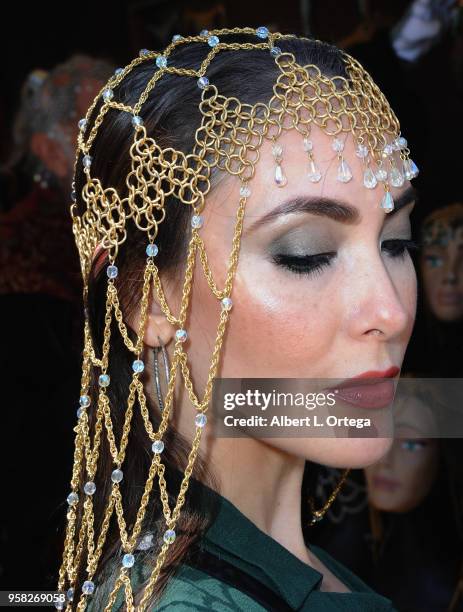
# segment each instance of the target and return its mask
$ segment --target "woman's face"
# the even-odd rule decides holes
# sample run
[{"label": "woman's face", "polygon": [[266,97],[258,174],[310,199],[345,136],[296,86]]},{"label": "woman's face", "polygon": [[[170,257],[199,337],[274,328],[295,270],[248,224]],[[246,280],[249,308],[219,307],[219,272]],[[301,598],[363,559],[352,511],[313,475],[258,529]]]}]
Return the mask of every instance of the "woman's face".
[{"label": "woman's face", "polygon": [[447,227],[447,240],[443,241],[437,240],[423,247],[421,262],[421,268],[425,293],[429,306],[436,317],[443,321],[457,321],[463,317],[463,219],[462,224],[454,231]]},{"label": "woman's face", "polygon": [[[344,154],[355,176],[347,185],[336,181],[337,158],[331,147],[331,139],[314,128],[312,135],[315,159],[325,177],[317,185],[307,180],[308,160],[303,150],[302,136],[292,129],[278,139],[284,148],[282,166],[289,182],[282,189],[274,183],[275,164],[268,141],[263,144],[255,176],[249,185],[252,192],[247,202],[238,264],[231,295],[233,304],[223,345],[218,376],[236,378],[348,378],[369,370],[383,371],[395,365],[400,368],[413,326],[416,307],[416,279],[414,267],[403,242],[411,238],[409,216],[414,203],[408,182],[400,189],[391,188],[395,201],[405,194],[407,205],[386,215],[379,205],[384,191],[381,185],[371,191],[363,187],[363,164],[356,156],[352,137],[346,140]],[[209,371],[219,318],[220,302],[211,292],[199,261],[195,267],[191,299],[191,315],[187,322],[190,341],[185,344],[194,383],[200,398]],[[208,197],[203,213],[204,225],[200,231],[217,287],[223,287],[232,241],[239,198],[239,181],[224,180]],[[374,462],[386,452],[391,443],[390,439],[272,438],[265,441],[292,454],[329,465],[360,467]],[[366,410],[359,409],[359,416],[366,417]]]},{"label": "woman's face", "polygon": [[410,398],[401,417],[396,421],[396,437],[390,450],[381,460],[365,469],[370,504],[377,509],[383,511],[404,513],[416,508],[428,495],[436,478],[438,466],[438,440],[431,438],[419,437],[420,431],[429,431],[429,425],[425,424],[430,418],[430,409],[417,398]]}]

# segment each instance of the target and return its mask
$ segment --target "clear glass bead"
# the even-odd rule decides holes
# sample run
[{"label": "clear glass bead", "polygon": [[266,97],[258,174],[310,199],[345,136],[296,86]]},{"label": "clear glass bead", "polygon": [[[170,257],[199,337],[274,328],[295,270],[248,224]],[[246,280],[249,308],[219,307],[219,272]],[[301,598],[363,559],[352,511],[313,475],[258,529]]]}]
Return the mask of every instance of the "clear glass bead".
[{"label": "clear glass bead", "polygon": [[227,311],[231,309],[233,304],[232,300],[228,297],[224,297],[221,301],[222,309]]},{"label": "clear glass bead", "polygon": [[368,166],[365,170],[364,173],[363,182],[365,187],[369,189],[374,189],[377,185],[378,182],[376,177],[372,169]]},{"label": "clear glass bead", "polygon": [[278,187],[284,187],[287,183],[287,179],[280,164],[277,164],[275,169],[275,173],[274,178],[275,182]]},{"label": "clear glass bead", "polygon": [[67,596],[68,601],[73,601],[74,594],[74,590],[72,587],[68,589],[66,593],[66,598]]},{"label": "clear glass bead", "polygon": [[103,98],[105,102],[108,102],[113,99],[114,95],[114,93],[112,89],[105,89],[103,93]]},{"label": "clear glass bead", "polygon": [[240,189],[240,197],[248,197],[251,195],[251,191],[249,187],[246,185],[242,185]]},{"label": "clear glass bead", "polygon": [[153,243],[152,245],[151,243],[147,245],[146,250],[146,255],[149,257],[153,257],[157,255],[159,251],[159,250],[157,245]]},{"label": "clear glass bead", "polygon": [[256,29],[256,34],[258,38],[264,39],[268,38],[269,34],[269,32],[268,28],[264,26],[261,26]]},{"label": "clear glass bead", "polygon": [[183,36],[179,34],[175,34],[172,38],[172,42],[177,42],[183,39]]},{"label": "clear glass bead", "polygon": [[213,48],[214,47],[220,43],[219,38],[215,35],[211,35],[213,36],[209,36],[207,40],[209,46]]},{"label": "clear glass bead", "polygon": [[136,359],[132,364],[132,368],[135,373],[139,373],[143,372],[145,365],[144,367],[144,362],[140,359]]},{"label": "clear glass bead", "polygon": [[315,163],[313,159],[309,160],[309,165],[308,178],[310,182],[317,183],[321,180],[322,176],[322,175]]},{"label": "clear glass bead", "polygon": [[125,553],[122,559],[122,564],[124,568],[130,568],[134,565],[135,561],[135,559],[134,555],[130,553]]},{"label": "clear glass bead", "polygon": [[136,115],[132,117],[132,123],[133,127],[138,128],[142,126],[143,126],[143,118],[138,115]]},{"label": "clear glass bead", "polygon": [[185,342],[187,338],[187,334],[186,330],[182,329],[180,329],[176,331],[176,339],[180,341],[181,342]]},{"label": "clear glass bead", "polygon": [[95,589],[95,585],[93,581],[87,580],[83,583],[82,588],[83,594],[92,595]]},{"label": "clear glass bead", "polygon": [[71,200],[74,202],[76,202],[77,197],[76,195],[76,191],[73,189],[71,192]]},{"label": "clear glass bead", "polygon": [[199,215],[193,215],[191,218],[191,225],[193,228],[198,229],[202,227],[203,223],[203,218]]},{"label": "clear glass bead", "polygon": [[394,202],[391,194],[388,190],[383,197],[381,203],[381,208],[387,213],[391,212],[394,208]]},{"label": "clear glass bead", "polygon": [[207,422],[207,418],[206,414],[202,413],[200,413],[196,415],[195,419],[195,423],[197,427],[201,427],[201,428],[205,426]]},{"label": "clear glass bead", "polygon": [[144,57],[150,54],[150,51],[147,49],[141,49],[139,52],[139,56],[142,57]]},{"label": "clear glass bead", "polygon": [[389,176],[390,184],[395,187],[401,187],[404,183],[404,177],[400,171],[397,167],[393,167],[390,171]]},{"label": "clear glass bead", "polygon": [[84,411],[84,409],[85,408],[79,407],[76,412],[77,418],[79,419],[82,415]]},{"label": "clear glass bead", "polygon": [[89,481],[85,483],[84,488],[84,492],[88,495],[92,495],[94,494],[96,490],[96,486],[94,482],[90,481]]},{"label": "clear glass bead", "polygon": [[77,504],[79,499],[77,493],[73,492],[71,492],[67,497],[67,502],[69,506],[73,506]]},{"label": "clear glass bead", "polygon": [[63,610],[65,605],[65,602],[59,599],[55,601],[54,605],[55,609],[59,610]]},{"label": "clear glass bead", "polygon": [[305,137],[304,136],[303,143],[303,147],[304,151],[308,152],[312,152],[313,148],[313,143],[309,138]]},{"label": "clear glass bead", "polygon": [[162,55],[156,57],[156,66],[161,69],[166,67],[167,65],[167,57]]},{"label": "clear glass bead", "polygon": [[167,529],[164,534],[163,537],[164,542],[171,544],[175,539],[176,537],[176,534],[174,530],[172,529]]},{"label": "clear glass bead", "polygon": [[275,57],[279,56],[282,52],[281,48],[277,46],[272,46],[270,50],[270,54],[274,57]]},{"label": "clear glass bead", "polygon": [[205,37],[209,35],[209,31],[207,29],[203,29],[202,31],[201,29],[200,36],[204,36]]},{"label": "clear glass bead", "polygon": [[154,534],[152,533],[148,533],[143,536],[137,546],[137,550],[147,550],[153,547],[153,540]]},{"label": "clear glass bead", "polygon": [[356,149],[356,154],[358,158],[365,159],[368,155],[368,148],[363,144],[359,144]]},{"label": "clear glass bead", "polygon": [[382,168],[379,168],[376,172],[375,176],[379,182],[383,182],[387,181],[388,175],[387,171]]},{"label": "clear glass bead", "polygon": [[99,377],[98,382],[100,387],[108,387],[110,383],[110,376],[107,374],[101,374]]},{"label": "clear glass bead", "polygon": [[117,77],[118,76],[123,73],[124,69],[120,67],[116,69],[114,73]]},{"label": "clear glass bead", "polygon": [[332,143],[332,148],[335,152],[339,153],[343,151],[344,149],[344,142],[343,140],[339,138],[335,138]]},{"label": "clear glass bead", "polygon": [[282,160],[283,147],[279,144],[274,144],[272,148],[272,154],[275,160],[278,162]]},{"label": "clear glass bead", "polygon": [[111,475],[111,479],[113,483],[119,483],[121,482],[123,478],[123,474],[122,470],[118,469],[114,469]]},{"label": "clear glass bead", "polygon": [[206,76],[202,76],[198,78],[197,83],[198,87],[201,89],[205,89],[209,84],[209,80]]},{"label": "clear glass bead", "polygon": [[80,406],[84,407],[88,407],[90,405],[91,401],[90,397],[87,395],[82,395],[79,400],[79,402]]},{"label": "clear glass bead", "polygon": [[408,158],[404,160],[403,161],[403,167],[405,179],[410,180],[411,180],[417,176],[419,172],[418,168],[414,162],[410,159]]},{"label": "clear glass bead", "polygon": [[118,275],[118,270],[117,266],[113,265],[109,265],[107,268],[107,274],[108,278],[113,279],[117,277]]},{"label": "clear glass bead", "polygon": [[82,131],[84,131],[87,126],[87,119],[85,118],[83,118],[79,120],[78,124],[78,128]]},{"label": "clear glass bead", "polygon": [[82,160],[83,166],[86,168],[90,168],[92,161],[92,157],[89,155],[85,155]]},{"label": "clear glass bead", "polygon": [[160,454],[164,449],[164,442],[161,440],[155,440],[152,445],[152,452],[156,454]]},{"label": "clear glass bead", "polygon": [[349,165],[348,164],[344,159],[342,159],[338,167],[337,174],[337,180],[340,182],[346,183],[350,181],[352,178],[352,172]]},{"label": "clear glass bead", "polygon": [[387,144],[386,144],[383,150],[383,155],[385,156],[389,156],[393,154],[394,150],[393,144],[389,143]]}]

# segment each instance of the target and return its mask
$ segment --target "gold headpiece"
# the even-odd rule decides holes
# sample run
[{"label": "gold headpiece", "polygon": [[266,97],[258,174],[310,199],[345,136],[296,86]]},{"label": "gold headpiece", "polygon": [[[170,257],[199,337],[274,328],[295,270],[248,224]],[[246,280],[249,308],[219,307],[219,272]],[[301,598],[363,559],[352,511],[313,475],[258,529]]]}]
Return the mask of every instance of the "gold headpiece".
[{"label": "gold headpiece", "polygon": [[[341,51],[347,76],[326,77],[316,65],[299,65],[292,53],[285,52],[277,45],[296,37],[269,32],[266,27],[208,31],[193,37],[176,36],[162,54],[145,50],[125,68],[116,71],[81,121],[76,162],[76,173],[82,164],[85,175],[82,193],[73,192],[71,209],[73,229],[80,258],[86,303],[93,256],[97,248],[108,250],[106,310],[103,345],[99,351],[93,346],[87,311],[84,332],[83,371],[74,460],[63,561],[60,571],[58,589],[82,611],[95,588],[94,580],[111,517],[115,511],[123,552],[119,574],[105,610],[110,610],[120,588],[124,587],[128,610],[134,609],[130,578],[136,544],[141,531],[150,494],[157,478],[166,528],[159,540],[159,554],[138,609],[144,610],[158,578],[169,548],[176,537],[175,528],[185,497],[198,450],[219,361],[221,347],[232,304],[232,284],[237,263],[245,207],[264,138],[272,142],[276,186],[285,186],[283,149],[277,140],[283,130],[296,129],[301,135],[301,148],[308,156],[308,181],[316,183],[322,179],[310,133],[313,124],[332,139],[332,147],[338,157],[337,180],[344,183],[353,179],[353,173],[343,154],[343,132],[353,135],[357,154],[363,161],[363,183],[368,190],[382,184],[380,204],[386,213],[394,208],[389,186],[400,186],[419,172],[409,156],[406,140],[401,136],[397,119],[380,90],[357,61]],[[143,107],[159,80],[167,74],[197,79],[199,107],[202,118],[190,154],[171,148],[161,148],[144,126]],[[216,286],[201,236],[202,212],[210,186],[211,171],[214,167],[240,179],[241,183],[232,248],[223,289]],[[208,378],[202,399],[193,387],[184,344],[189,335],[185,326],[197,252],[210,289],[222,305]],[[140,376],[145,366],[142,357],[148,305],[152,284],[167,320],[177,328],[167,391],[158,430],[153,428]],[[224,97],[207,75],[214,58],[219,52],[262,50],[277,67],[278,75],[270,102],[249,105],[234,97]],[[166,216],[165,203],[173,198],[192,207],[191,226],[180,312],[170,311],[156,265],[158,228]],[[163,464],[164,441],[173,402],[177,371],[181,372],[190,401],[196,409],[196,431],[175,507],[169,507]],[[103,185],[93,171],[92,144],[110,108],[132,115],[133,142],[130,148],[131,165],[122,194],[110,185]],[[141,293],[141,317],[136,341],[132,341],[120,307],[116,283],[118,250],[126,239],[129,220],[146,234],[146,262]],[[146,433],[152,443],[152,461],[136,520],[129,534],[124,516],[119,483],[123,480],[125,454],[137,397]],[[132,374],[121,439],[116,441],[107,389],[112,382],[108,373],[112,316],[128,350],[133,353]],[[94,533],[93,497],[102,436],[106,436],[113,462],[112,482],[99,535]],[[117,99],[117,92],[126,77],[140,64],[153,65],[153,73],[135,105],[130,106]],[[175,49],[190,43],[202,43],[209,51],[198,68],[175,67]],[[74,592],[77,570],[85,554],[86,579],[81,590]],[[91,440],[88,411],[94,408],[94,434]],[[93,368],[99,376],[97,392],[91,387]],[[226,39],[231,35],[247,35],[249,42]],[[82,517],[77,530],[77,516]]]}]

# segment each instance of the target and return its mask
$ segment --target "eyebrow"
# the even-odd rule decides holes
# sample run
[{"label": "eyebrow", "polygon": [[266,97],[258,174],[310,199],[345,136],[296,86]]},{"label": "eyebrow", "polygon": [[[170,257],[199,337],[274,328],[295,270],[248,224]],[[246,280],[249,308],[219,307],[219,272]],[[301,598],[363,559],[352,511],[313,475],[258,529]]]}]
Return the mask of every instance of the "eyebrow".
[{"label": "eyebrow", "polygon": [[[352,225],[358,222],[361,217],[359,209],[342,201],[337,199],[301,196],[285,201],[253,222],[243,233],[248,234],[258,228],[271,222],[281,216],[294,213],[309,213],[327,217],[341,223]],[[409,204],[417,199],[417,190],[412,186],[410,186],[394,200],[394,209],[389,213],[387,213],[387,218],[390,218],[405,206]]]}]

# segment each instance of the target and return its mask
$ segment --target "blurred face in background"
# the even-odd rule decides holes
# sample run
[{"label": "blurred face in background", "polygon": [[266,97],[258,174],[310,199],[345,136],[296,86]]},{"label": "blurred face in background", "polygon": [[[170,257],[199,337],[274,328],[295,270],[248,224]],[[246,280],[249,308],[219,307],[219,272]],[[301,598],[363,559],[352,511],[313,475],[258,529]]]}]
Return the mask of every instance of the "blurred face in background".
[{"label": "blurred face in background", "polygon": [[424,289],[427,302],[432,312],[441,321],[457,321],[463,317],[463,205],[461,220],[453,223],[437,220],[433,223],[426,226],[421,262],[421,267]]}]

